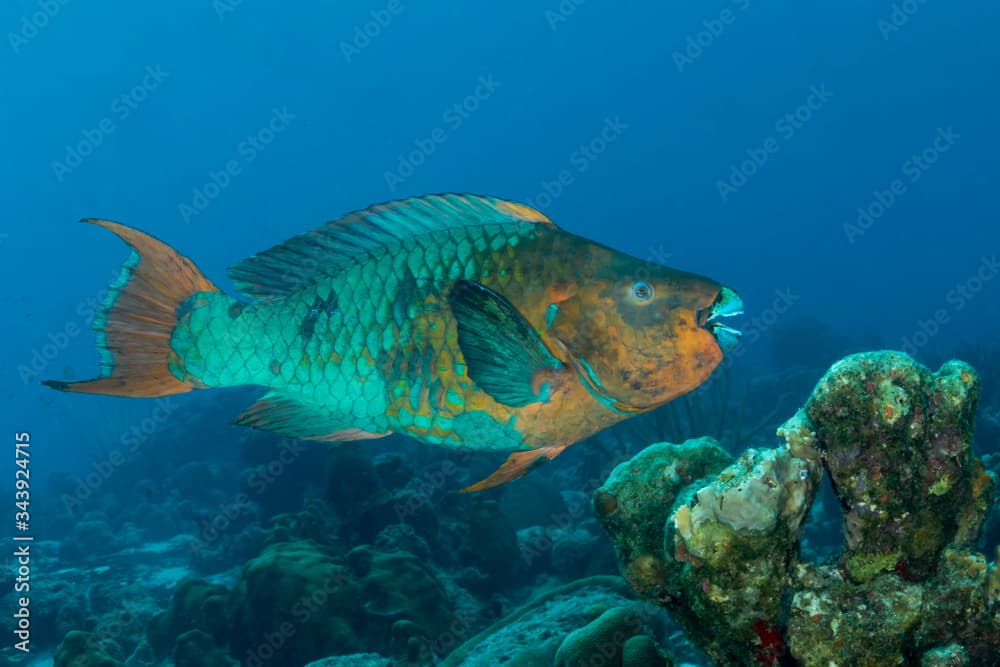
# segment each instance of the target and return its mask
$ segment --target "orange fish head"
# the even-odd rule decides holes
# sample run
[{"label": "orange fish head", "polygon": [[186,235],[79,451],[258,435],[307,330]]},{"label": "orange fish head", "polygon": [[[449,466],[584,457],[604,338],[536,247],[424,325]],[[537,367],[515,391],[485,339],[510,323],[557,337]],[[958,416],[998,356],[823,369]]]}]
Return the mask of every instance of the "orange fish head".
[{"label": "orange fish head", "polygon": [[734,291],[708,278],[641,261],[610,251],[603,258],[578,264],[575,287],[565,300],[550,307],[551,321],[548,331],[592,394],[611,409],[626,413],[644,412],[660,406],[696,388],[706,380],[722,360],[725,353],[739,341],[740,332],[722,324],[721,318],[742,314],[742,301]]}]

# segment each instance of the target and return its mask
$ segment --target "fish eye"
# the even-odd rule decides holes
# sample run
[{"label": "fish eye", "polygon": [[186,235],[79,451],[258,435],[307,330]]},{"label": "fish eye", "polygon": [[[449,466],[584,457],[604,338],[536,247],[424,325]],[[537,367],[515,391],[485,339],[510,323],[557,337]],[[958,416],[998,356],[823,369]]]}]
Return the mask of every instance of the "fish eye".
[{"label": "fish eye", "polygon": [[636,281],[632,287],[632,295],[635,300],[641,302],[646,302],[653,298],[653,288],[649,283],[642,281]]}]

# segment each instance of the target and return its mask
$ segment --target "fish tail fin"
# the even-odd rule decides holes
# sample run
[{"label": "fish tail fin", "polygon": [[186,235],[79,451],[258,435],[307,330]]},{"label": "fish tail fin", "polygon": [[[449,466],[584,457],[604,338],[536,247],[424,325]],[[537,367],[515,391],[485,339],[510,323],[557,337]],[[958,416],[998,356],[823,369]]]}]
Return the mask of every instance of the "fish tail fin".
[{"label": "fish tail fin", "polygon": [[83,219],[86,223],[96,224],[115,233],[133,249],[132,255],[123,265],[120,275],[109,288],[92,325],[97,332],[102,371],[100,377],[80,382],[43,381],[45,385],[61,391],[133,397],[158,397],[187,392],[205,385],[180,370],[180,378],[173,369],[182,368],[170,346],[172,334],[178,322],[178,310],[185,301],[199,292],[220,292],[218,288],[205,277],[192,261],[152,236],[118,223],[99,219]]},{"label": "fish tail fin", "polygon": [[474,484],[460,490],[461,493],[477,492],[497,487],[519,478],[526,474],[540,463],[546,460],[552,460],[564,450],[567,446],[551,446],[532,450],[515,452],[511,454],[501,466],[488,477]]}]

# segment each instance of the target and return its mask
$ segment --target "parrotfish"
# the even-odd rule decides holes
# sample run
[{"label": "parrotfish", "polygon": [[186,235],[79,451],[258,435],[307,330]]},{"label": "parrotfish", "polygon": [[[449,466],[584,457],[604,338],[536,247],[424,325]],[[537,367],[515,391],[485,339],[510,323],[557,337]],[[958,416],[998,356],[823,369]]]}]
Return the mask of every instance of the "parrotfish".
[{"label": "parrotfish", "polygon": [[638,259],[561,229],[542,213],[524,205],[489,196],[442,194],[398,200],[354,212],[233,265],[227,273],[242,296],[225,295],[185,256],[148,234],[106,219],[84,219],[115,233],[133,249],[94,319],[102,371],[98,377],[84,382],[46,381],[47,386],[66,391],[133,397],[157,397],[208,388],[253,385],[264,388],[263,396],[237,418],[235,423],[299,438],[331,442],[380,438],[395,432],[438,447],[513,452],[499,470],[464,491],[492,488],[523,475],[534,464],[622,420],[655,409],[703,384],[741,335],[719,320],[743,312],[739,295],[714,280]]}]

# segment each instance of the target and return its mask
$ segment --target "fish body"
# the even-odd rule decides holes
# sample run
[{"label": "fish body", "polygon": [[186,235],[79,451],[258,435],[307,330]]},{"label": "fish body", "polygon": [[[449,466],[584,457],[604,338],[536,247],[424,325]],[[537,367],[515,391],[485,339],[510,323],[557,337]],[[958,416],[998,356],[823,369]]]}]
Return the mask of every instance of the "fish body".
[{"label": "fish body", "polygon": [[117,223],[94,221],[120,234],[136,250],[111,288],[97,322],[103,362],[102,377],[82,383],[49,382],[58,389],[135,396],[155,396],[198,388],[255,385],[267,388],[264,396],[237,419],[238,423],[302,438],[331,441],[365,439],[400,433],[432,445],[515,452],[503,468],[475,488],[486,488],[515,478],[540,456],[552,458],[568,446],[630,416],[653,409],[700,385],[715,369],[736,332],[717,321],[739,310],[736,294],[709,279],[639,260],[561,229],[536,210],[509,201],[469,195],[433,195],[374,206],[314,230],[232,266],[230,276],[246,300],[222,293],[185,258],[155,239]]}]

